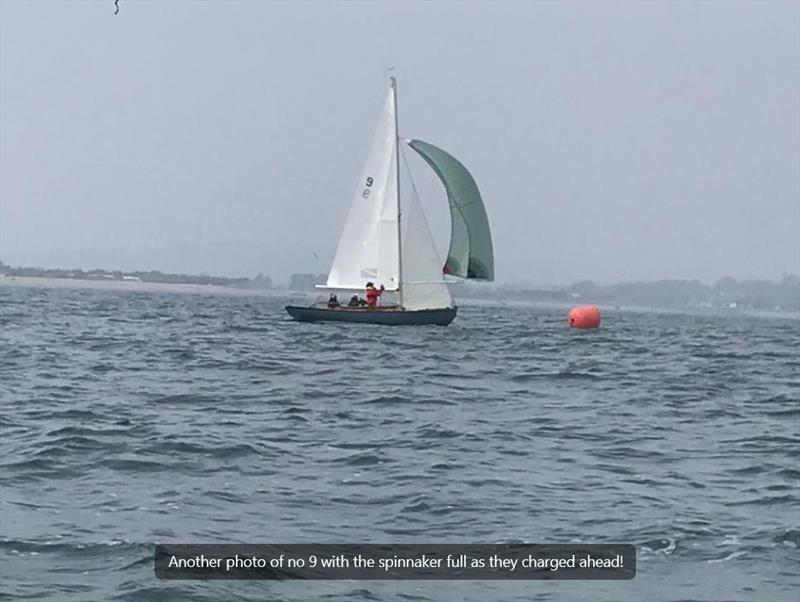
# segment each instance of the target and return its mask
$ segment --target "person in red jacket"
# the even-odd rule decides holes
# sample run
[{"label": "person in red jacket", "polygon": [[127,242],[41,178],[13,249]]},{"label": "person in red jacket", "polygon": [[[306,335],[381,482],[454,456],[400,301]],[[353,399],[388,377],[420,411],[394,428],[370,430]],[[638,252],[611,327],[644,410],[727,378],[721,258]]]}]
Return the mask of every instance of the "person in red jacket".
[{"label": "person in red jacket", "polygon": [[385,289],[383,285],[381,285],[380,289],[375,288],[374,284],[371,282],[366,283],[366,299],[368,307],[373,307],[377,305],[378,299]]}]

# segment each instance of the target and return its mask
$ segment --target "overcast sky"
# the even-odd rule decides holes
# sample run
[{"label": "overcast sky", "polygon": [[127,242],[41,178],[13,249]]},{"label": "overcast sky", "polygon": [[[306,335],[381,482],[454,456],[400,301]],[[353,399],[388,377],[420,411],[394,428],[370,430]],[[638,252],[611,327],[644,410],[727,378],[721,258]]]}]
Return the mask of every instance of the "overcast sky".
[{"label": "overcast sky", "polygon": [[[450,151],[470,168],[482,192],[492,227],[498,281],[556,284],[591,278],[601,283],[629,279],[698,278],[711,283],[722,276],[779,278],[784,271],[800,271],[800,2],[652,2],[630,3],[328,2],[122,1],[115,17],[113,0],[56,2],[1,0],[0,5],[0,259],[13,265],[160,270],[254,276],[259,270],[283,281],[294,271],[327,272],[383,101],[390,65],[399,79],[400,134],[429,141]],[[449,236],[444,192],[419,158],[411,164],[442,253]]]}]

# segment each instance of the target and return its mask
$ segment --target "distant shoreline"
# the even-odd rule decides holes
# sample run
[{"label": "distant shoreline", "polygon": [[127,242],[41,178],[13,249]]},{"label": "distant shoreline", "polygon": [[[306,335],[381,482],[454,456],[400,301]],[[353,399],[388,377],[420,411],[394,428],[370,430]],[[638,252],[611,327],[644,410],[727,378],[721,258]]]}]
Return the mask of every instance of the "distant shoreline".
[{"label": "distant shoreline", "polygon": [[[103,290],[119,292],[135,292],[214,295],[245,297],[251,296],[270,297],[284,297],[311,296],[315,292],[284,289],[246,289],[207,284],[161,283],[155,282],[53,278],[22,276],[0,276],[0,287],[87,290]],[[711,315],[734,317],[739,316],[800,320],[800,313],[788,310],[779,311],[769,310],[729,310],[718,308],[691,307],[683,308],[607,303],[602,302],[597,304],[605,314],[618,312]],[[567,309],[577,303],[564,301],[545,301],[533,299],[504,298],[486,299],[465,297],[457,300],[460,305],[492,307],[498,308],[520,306],[530,306],[551,309]]]},{"label": "distant shoreline", "polygon": [[[543,306],[551,304],[562,307],[588,303],[599,305],[606,310],[646,308],[701,314],[733,315],[738,314],[787,316],[795,318],[800,315],[800,275],[783,272],[779,281],[761,280],[737,280],[726,275],[711,286],[698,280],[664,279],[649,281],[627,281],[614,284],[599,284],[586,280],[563,286],[542,286],[521,282],[501,284],[460,280],[452,290],[453,297],[462,304],[467,300],[485,300],[501,307],[512,301]],[[254,278],[199,274],[164,273],[157,270],[130,271],[95,269],[51,269],[40,267],[13,267],[0,262],[0,275],[18,286],[130,291],[175,292],[194,294],[223,294],[236,296],[267,295],[288,295],[321,293],[315,287],[327,282],[327,275],[319,273],[292,273],[287,286],[274,287],[270,276],[259,273]]]},{"label": "distant shoreline", "polygon": [[[55,278],[24,276],[2,276],[0,280],[0,286],[39,288],[74,289],[85,289],[130,292],[155,292],[239,296],[268,296],[278,291],[236,288],[217,285],[205,284],[166,283],[154,282],[119,280],[95,280],[71,278]],[[285,295],[289,291],[279,291]]]}]

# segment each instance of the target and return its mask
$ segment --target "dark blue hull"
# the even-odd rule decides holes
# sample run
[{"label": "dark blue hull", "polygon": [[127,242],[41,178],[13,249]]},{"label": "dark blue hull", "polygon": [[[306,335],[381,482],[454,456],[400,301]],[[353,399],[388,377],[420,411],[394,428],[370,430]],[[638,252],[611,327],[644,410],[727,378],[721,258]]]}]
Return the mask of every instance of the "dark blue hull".
[{"label": "dark blue hull", "polygon": [[332,321],[392,325],[440,325],[445,326],[451,323],[456,316],[457,308],[428,309],[412,311],[387,309],[341,308],[332,309],[310,306],[305,307],[288,305],[286,309],[290,316],[296,320],[302,322]]}]

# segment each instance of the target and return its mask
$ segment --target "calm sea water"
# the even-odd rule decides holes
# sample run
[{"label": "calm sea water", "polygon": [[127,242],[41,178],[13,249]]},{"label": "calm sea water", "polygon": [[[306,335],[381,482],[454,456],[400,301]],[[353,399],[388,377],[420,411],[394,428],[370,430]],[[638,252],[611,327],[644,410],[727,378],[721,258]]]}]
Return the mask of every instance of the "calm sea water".
[{"label": "calm sea water", "polygon": [[[2,348],[0,359],[0,590],[4,599],[61,601],[126,600],[795,600],[800,592],[800,320],[608,311],[601,330],[579,332],[566,328],[563,310],[522,307],[464,306],[450,328],[295,324],[282,312],[283,298],[1,288]],[[626,582],[158,582],[152,572],[153,543],[521,542],[632,542],[639,551],[638,577]]]}]

